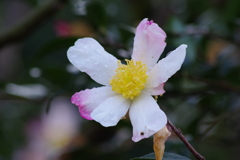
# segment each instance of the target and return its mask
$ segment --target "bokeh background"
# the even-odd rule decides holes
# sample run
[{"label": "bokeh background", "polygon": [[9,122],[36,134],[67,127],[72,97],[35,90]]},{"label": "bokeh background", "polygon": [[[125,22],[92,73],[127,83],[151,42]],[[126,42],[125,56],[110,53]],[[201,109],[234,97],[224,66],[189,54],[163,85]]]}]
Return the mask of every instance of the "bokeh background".
[{"label": "bokeh background", "polygon": [[[99,41],[108,52],[120,59],[130,58],[133,43],[134,29],[143,18],[148,18],[159,24],[167,33],[167,46],[161,58],[181,44],[188,44],[187,56],[181,69],[165,85],[166,93],[158,99],[158,103],[175,126],[179,127],[191,144],[203,155],[209,160],[237,160],[240,156],[240,50],[240,0],[100,0],[0,0],[0,160],[53,160],[57,159],[64,160],[126,160],[153,152],[152,145],[152,137],[135,143],[131,140],[132,128],[129,120],[123,120],[115,127],[105,128],[96,122],[83,119],[79,114],[77,107],[70,103],[70,96],[78,91],[99,86],[86,74],[79,71],[71,65],[66,56],[66,51],[79,37],[93,37]],[[174,133],[166,142],[166,151],[176,153],[194,159],[191,154]]]}]

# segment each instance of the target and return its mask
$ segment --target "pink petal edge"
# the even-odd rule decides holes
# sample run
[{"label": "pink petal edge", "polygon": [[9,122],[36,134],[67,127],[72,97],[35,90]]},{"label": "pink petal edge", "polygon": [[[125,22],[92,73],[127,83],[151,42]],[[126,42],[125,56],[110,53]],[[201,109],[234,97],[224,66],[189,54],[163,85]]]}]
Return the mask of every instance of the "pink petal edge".
[{"label": "pink petal edge", "polygon": [[71,102],[76,105],[77,105],[81,116],[86,119],[89,120],[93,120],[90,115],[93,112],[90,110],[86,110],[86,105],[84,105],[85,97],[86,95],[87,97],[87,94],[89,90],[90,89],[86,89],[85,92],[84,96],[82,93],[84,92],[76,92],[71,98]]},{"label": "pink petal edge", "polygon": [[163,95],[165,93],[164,86],[165,83],[163,83],[158,86],[154,88],[149,89],[151,93],[151,95]]}]

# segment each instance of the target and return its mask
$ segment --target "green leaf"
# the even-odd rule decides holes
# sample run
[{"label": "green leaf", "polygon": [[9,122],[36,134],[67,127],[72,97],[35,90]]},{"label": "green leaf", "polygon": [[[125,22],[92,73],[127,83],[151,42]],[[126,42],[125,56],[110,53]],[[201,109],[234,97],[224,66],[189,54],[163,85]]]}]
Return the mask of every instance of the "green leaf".
[{"label": "green leaf", "polygon": [[[169,153],[165,152],[162,160],[191,160],[187,158],[177,154],[171,153]],[[138,158],[134,158],[130,160],[155,160],[155,154],[153,153],[149,153],[151,154],[148,154]]]}]

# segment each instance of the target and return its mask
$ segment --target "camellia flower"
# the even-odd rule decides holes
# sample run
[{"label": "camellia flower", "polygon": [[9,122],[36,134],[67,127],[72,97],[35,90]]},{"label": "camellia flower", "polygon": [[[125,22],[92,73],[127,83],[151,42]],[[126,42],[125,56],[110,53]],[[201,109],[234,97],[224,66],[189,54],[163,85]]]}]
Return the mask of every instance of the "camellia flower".
[{"label": "camellia flower", "polygon": [[73,65],[83,72],[85,72],[94,80],[98,83],[104,85],[104,86],[98,88],[88,89],[75,93],[72,97],[72,103],[78,106],[81,116],[89,120],[95,120],[105,127],[114,126],[118,123],[121,118],[124,117],[129,109],[129,115],[133,128],[133,135],[132,140],[136,142],[144,138],[147,138],[155,133],[165,126],[167,122],[167,119],[165,114],[159,107],[152,95],[161,95],[165,92],[163,88],[164,84],[175,72],[179,70],[185,58],[187,45],[182,45],[173,51],[166,57],[157,62],[166,45],[165,41],[166,35],[164,31],[155,23],[146,19],[141,21],[136,30],[136,34],[134,40],[134,44],[132,58],[131,60],[126,60],[126,64],[123,64],[113,56],[105,51],[103,47],[95,40],[91,38],[83,38],[76,41],[74,46],[70,47],[67,52],[68,58]]}]

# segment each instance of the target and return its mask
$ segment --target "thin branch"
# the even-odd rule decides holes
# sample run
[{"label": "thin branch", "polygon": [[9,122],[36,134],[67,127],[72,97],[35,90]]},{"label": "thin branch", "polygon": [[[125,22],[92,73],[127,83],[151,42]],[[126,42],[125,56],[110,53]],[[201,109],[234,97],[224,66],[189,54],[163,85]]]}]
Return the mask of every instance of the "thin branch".
[{"label": "thin branch", "polygon": [[230,117],[232,118],[240,113],[240,107],[238,107],[238,108],[227,113],[225,113],[217,118],[215,121],[210,122],[210,125],[204,130],[206,131],[202,131],[204,132],[200,134],[200,135],[196,138],[201,139],[206,136],[207,133],[218,124],[226,119],[230,118]]},{"label": "thin branch", "polygon": [[212,33],[210,30],[201,28],[196,28],[189,27],[185,29],[186,30],[180,33],[169,33],[173,36],[179,36],[188,35],[193,36],[200,35],[208,39],[222,39],[227,41],[235,45],[235,46],[239,46],[239,42],[238,42],[232,38],[228,36],[224,36],[217,34]]},{"label": "thin branch", "polygon": [[190,77],[189,75],[189,79],[190,79],[201,82],[205,83],[211,86],[224,89],[233,91],[240,92],[240,86],[236,85],[233,84],[226,81],[220,80],[213,80],[204,78]]},{"label": "thin branch", "polygon": [[192,154],[194,155],[197,160],[205,160],[205,158],[196,151],[192,146],[186,139],[183,135],[180,129],[178,129],[172,124],[170,120],[168,120],[167,124],[170,129],[178,136],[187,147]]},{"label": "thin branch", "polygon": [[18,41],[24,38],[40,24],[45,20],[58,11],[59,11],[68,0],[48,0],[43,4],[29,13],[28,14],[24,19],[17,24],[13,26],[13,27],[9,29],[3,30],[0,33],[0,48],[8,44],[9,43]]}]

